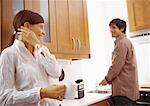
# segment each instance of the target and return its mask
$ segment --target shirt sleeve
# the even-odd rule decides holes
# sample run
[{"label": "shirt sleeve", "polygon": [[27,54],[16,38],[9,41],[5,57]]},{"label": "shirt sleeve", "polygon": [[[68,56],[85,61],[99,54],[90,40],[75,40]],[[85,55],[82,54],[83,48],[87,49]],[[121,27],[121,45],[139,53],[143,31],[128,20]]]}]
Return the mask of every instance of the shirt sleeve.
[{"label": "shirt sleeve", "polygon": [[48,48],[44,46],[40,46],[36,45],[35,47],[34,54],[35,57],[37,62],[44,68],[47,74],[53,78],[59,78],[61,74],[61,69],[62,69],[58,63],[54,55],[53,55],[49,52]]},{"label": "shirt sleeve", "polygon": [[29,90],[23,91],[18,91],[15,86],[15,66],[13,57],[9,55],[5,52],[6,53],[2,53],[0,57],[0,106],[11,106],[9,105],[14,106],[19,106],[23,104],[36,104],[40,99],[40,89],[42,88],[34,88]]},{"label": "shirt sleeve", "polygon": [[120,43],[118,46],[118,47],[115,48],[114,53],[112,59],[112,65],[111,65],[105,78],[105,80],[106,78],[108,83],[109,83],[113,82],[111,81],[113,80],[118,76],[122,69],[125,63],[126,59],[127,51],[127,47],[124,43]]}]

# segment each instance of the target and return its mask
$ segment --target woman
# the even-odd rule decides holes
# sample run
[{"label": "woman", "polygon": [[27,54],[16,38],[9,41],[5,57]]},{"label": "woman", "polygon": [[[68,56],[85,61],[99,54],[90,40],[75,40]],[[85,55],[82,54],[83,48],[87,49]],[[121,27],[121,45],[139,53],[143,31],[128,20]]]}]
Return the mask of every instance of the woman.
[{"label": "woman", "polygon": [[59,78],[61,75],[61,68],[57,62],[55,56],[51,54],[47,48],[41,44],[41,38],[45,33],[43,29],[44,25],[44,21],[42,17],[38,14],[34,12],[27,10],[21,10],[15,17],[13,23],[14,28],[16,32],[16,36],[18,37],[18,40],[16,39],[13,44],[13,45],[7,48],[1,53],[0,62],[0,106],[54,106],[58,106],[59,105],[57,100],[62,100],[64,96],[65,89],[65,85],[50,85],[49,81],[49,77],[54,78]]}]

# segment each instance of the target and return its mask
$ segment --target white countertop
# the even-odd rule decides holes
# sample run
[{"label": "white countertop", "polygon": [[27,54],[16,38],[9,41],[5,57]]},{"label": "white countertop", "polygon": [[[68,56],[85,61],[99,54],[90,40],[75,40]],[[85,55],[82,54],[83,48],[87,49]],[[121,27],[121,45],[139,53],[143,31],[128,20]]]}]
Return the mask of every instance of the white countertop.
[{"label": "white countertop", "polygon": [[84,98],[78,99],[68,100],[70,99],[64,99],[62,102],[61,106],[85,106],[96,103],[97,102],[104,100],[110,97],[111,95],[111,93],[97,94],[99,93],[85,93],[85,94]]},{"label": "white countertop", "polygon": [[141,88],[138,90],[143,91],[145,91],[150,92],[150,88]]},{"label": "white countertop", "polygon": [[[70,100],[68,99],[64,99],[62,102],[62,106],[87,106],[95,103],[106,99],[110,97],[111,95],[111,93],[102,93],[104,94],[96,93],[85,93],[85,94],[84,98],[78,99],[74,99]],[[150,91],[150,89],[146,88],[140,88],[140,91]],[[103,87],[102,89],[104,89]]]}]

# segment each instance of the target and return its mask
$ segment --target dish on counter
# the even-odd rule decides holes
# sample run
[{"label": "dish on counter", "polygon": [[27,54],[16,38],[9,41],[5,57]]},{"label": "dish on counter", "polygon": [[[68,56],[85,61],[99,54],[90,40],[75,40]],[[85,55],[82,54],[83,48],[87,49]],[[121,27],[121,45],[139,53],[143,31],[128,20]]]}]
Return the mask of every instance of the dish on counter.
[{"label": "dish on counter", "polygon": [[111,93],[111,90],[92,90],[87,92],[88,93],[99,93],[100,94]]}]

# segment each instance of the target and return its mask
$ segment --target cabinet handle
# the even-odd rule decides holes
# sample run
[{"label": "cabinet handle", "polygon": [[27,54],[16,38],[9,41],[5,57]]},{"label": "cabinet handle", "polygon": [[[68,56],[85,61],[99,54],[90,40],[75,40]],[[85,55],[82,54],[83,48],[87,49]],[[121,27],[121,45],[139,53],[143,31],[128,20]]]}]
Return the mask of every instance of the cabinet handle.
[{"label": "cabinet handle", "polygon": [[81,42],[79,38],[77,40],[78,45],[77,49],[79,50],[81,47]]},{"label": "cabinet handle", "polygon": [[75,40],[72,36],[72,41],[73,45],[72,43],[72,49],[74,50],[76,45],[75,42]]}]

